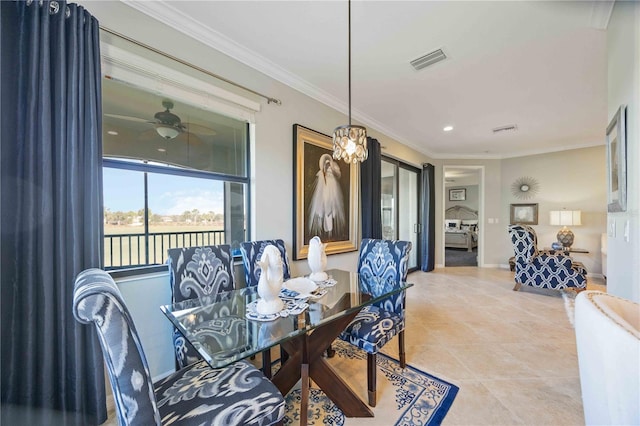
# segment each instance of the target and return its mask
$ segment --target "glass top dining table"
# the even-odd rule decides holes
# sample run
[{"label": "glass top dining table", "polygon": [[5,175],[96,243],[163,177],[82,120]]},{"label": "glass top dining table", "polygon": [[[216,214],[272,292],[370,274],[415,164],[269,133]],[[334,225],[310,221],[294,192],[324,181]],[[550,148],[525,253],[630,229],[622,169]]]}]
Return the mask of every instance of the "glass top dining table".
[{"label": "glass top dining table", "polygon": [[271,380],[284,396],[299,382],[301,389],[299,417],[301,426],[307,424],[310,381],[314,382],[340,409],[348,417],[374,417],[373,412],[347,384],[321,355],[356,316],[363,307],[403,291],[413,285],[405,282],[389,292],[372,291],[381,283],[376,279],[367,279],[356,273],[334,269],[326,271],[332,280],[326,282],[320,294],[305,299],[303,305],[289,301],[295,314],[280,316],[270,321],[261,321],[252,314],[251,308],[259,298],[256,287],[250,287],[160,307],[163,312],[209,364],[212,368],[221,368],[266,350],[279,344],[288,356],[282,358],[280,367]]},{"label": "glass top dining table", "polygon": [[366,306],[404,290],[413,284],[404,283],[393,291],[375,297],[371,295],[371,287],[376,283],[368,282],[357,273],[335,269],[327,271],[329,277],[335,281],[335,285],[324,288],[327,292],[320,297],[312,297],[305,300],[309,306],[299,314],[280,317],[271,321],[262,321],[247,318],[247,307],[259,298],[256,287],[249,287],[169,305],[161,306],[161,310],[173,324],[213,368],[221,368],[256,354],[295,337],[304,334],[344,316],[350,315]]}]

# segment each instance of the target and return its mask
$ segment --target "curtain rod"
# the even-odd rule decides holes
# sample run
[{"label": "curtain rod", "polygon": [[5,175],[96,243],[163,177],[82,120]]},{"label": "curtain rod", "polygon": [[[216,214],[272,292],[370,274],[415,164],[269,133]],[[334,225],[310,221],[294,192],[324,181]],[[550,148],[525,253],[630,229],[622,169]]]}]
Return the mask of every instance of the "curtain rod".
[{"label": "curtain rod", "polygon": [[155,48],[133,39],[103,26],[98,27],[107,33],[123,39],[136,45],[152,51],[158,54],[175,61],[222,81],[266,99],[268,104],[273,103],[280,106],[282,104],[281,100],[268,96],[234,82],[226,78],[204,69],[198,66],[161,51]]}]

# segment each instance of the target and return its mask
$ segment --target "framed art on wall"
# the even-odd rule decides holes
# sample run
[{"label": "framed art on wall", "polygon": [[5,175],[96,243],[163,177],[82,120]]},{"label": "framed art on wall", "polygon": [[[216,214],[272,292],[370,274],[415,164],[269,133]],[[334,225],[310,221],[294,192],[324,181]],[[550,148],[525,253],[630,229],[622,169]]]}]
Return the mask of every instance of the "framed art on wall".
[{"label": "framed art on wall", "polygon": [[315,236],[319,236],[323,243],[327,243],[325,251],[327,255],[358,250],[357,240],[359,231],[358,213],[359,203],[358,196],[359,166],[332,159],[332,141],[330,137],[295,123],[293,127],[294,151],[294,237],[293,247],[294,260],[307,258],[309,240]]},{"label": "framed art on wall", "polygon": [[466,199],[466,189],[462,188],[463,189],[450,189],[449,192],[449,201],[465,201]]},{"label": "framed art on wall", "polygon": [[615,114],[606,131],[607,158],[608,190],[608,212],[621,212],[626,211],[626,109],[626,105],[621,105]]},{"label": "framed art on wall", "polygon": [[538,225],[538,204],[510,204],[510,225],[518,224],[533,225]]}]

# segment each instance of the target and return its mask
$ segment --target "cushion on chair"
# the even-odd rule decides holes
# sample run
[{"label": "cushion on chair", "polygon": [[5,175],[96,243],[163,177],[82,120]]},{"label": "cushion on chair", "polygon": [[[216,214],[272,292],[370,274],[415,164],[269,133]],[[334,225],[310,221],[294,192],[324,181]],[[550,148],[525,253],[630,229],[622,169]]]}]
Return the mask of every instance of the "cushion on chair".
[{"label": "cushion on chair", "polygon": [[[173,303],[199,298],[215,297],[220,294],[234,289],[234,278],[233,259],[229,245],[213,246],[168,249],[168,262],[170,269],[170,281]],[[174,329],[174,344],[178,366],[183,367],[201,358],[196,349],[184,339],[177,329]],[[228,312],[221,312],[221,316],[238,313],[240,308],[234,312],[232,306]]]},{"label": "cushion on chair", "polygon": [[106,272],[96,269],[88,269],[77,276],[74,290],[73,313],[79,322],[95,326],[109,376],[118,418],[118,424],[136,426],[179,424],[184,425],[270,425],[280,420],[284,415],[284,400],[276,387],[253,366],[243,361],[221,369],[212,369],[204,361],[193,364],[178,371],[156,384],[152,384],[149,369],[141,343],[128,309],[116,284]]},{"label": "cushion on chair", "polygon": [[240,247],[245,273],[245,277],[246,287],[255,286],[258,284],[261,273],[261,269],[257,264],[261,257],[265,247],[269,245],[273,245],[277,247],[281,255],[283,262],[283,279],[286,280],[290,278],[290,268],[285,246],[284,241],[280,239],[274,240],[249,241],[241,243]]},{"label": "cushion on chair", "polygon": [[[373,295],[388,293],[405,281],[408,269],[408,259],[411,248],[411,243],[407,241],[399,241],[368,239],[363,239],[360,250],[358,269],[360,275],[362,290]],[[405,293],[401,292],[373,304],[383,309],[399,313],[404,311],[404,303]]]},{"label": "cushion on chair", "polygon": [[171,272],[171,283],[173,303],[220,293],[234,289],[234,278],[233,259],[230,246],[226,245],[215,246],[180,248],[168,250],[170,268]]},{"label": "cushion on chair", "polygon": [[284,416],[284,402],[277,388],[258,370],[246,361],[242,361],[222,369],[212,369],[205,361],[200,361],[184,368],[154,385],[159,410],[163,424],[198,425],[256,425],[261,426],[275,423]]},{"label": "cushion on chair", "polygon": [[[411,248],[411,243],[407,241],[399,241],[372,239],[363,239],[361,244],[358,268],[361,290],[373,296],[381,295],[399,288],[406,279],[408,268],[408,259]],[[375,353],[395,335],[404,330],[404,320],[405,290],[363,308],[354,319],[341,334],[340,338],[370,353]]]},{"label": "cushion on chair", "polygon": [[404,322],[401,315],[383,310],[376,306],[369,305],[361,310],[345,330],[341,333],[340,338],[364,350],[369,353],[376,353],[390,340],[397,334],[404,330]]},{"label": "cushion on chair", "polygon": [[515,282],[521,284],[541,288],[547,288],[559,290],[566,288],[586,288],[586,270],[582,264],[573,261],[569,255],[563,251],[538,251],[536,247],[537,237],[533,228],[526,225],[511,225],[509,230],[515,254]]}]

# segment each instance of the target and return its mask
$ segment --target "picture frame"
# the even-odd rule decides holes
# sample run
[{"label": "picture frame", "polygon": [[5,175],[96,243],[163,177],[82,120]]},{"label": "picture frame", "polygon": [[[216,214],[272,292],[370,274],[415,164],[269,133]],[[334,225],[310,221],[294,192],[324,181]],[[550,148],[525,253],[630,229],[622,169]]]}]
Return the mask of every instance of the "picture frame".
[{"label": "picture frame", "polygon": [[465,187],[460,189],[450,189],[449,192],[449,201],[465,201],[466,199],[466,191]]},{"label": "picture frame", "polygon": [[622,212],[626,211],[627,198],[626,155],[626,105],[621,105],[614,115],[606,130],[607,164],[608,188],[607,192],[608,196],[608,212]]},{"label": "picture frame", "polygon": [[538,225],[538,203],[534,204],[510,204],[510,224],[513,225],[517,224],[534,225]]},{"label": "picture frame", "polygon": [[294,176],[293,191],[294,197],[293,256],[294,260],[306,259],[308,255],[309,240],[316,235],[327,245],[324,252],[328,255],[356,251],[358,247],[359,223],[359,167],[355,164],[333,159],[332,141],[331,137],[295,123],[293,127]]}]

